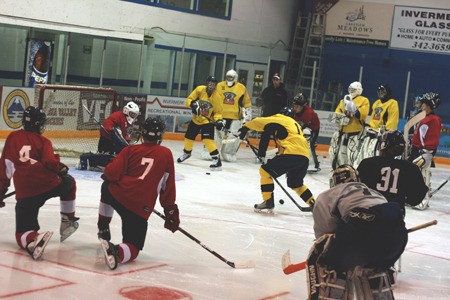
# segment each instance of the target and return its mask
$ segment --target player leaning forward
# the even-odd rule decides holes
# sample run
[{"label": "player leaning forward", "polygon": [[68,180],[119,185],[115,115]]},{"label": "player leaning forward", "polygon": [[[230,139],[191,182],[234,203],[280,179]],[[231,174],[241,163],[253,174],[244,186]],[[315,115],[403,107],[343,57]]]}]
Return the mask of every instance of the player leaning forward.
[{"label": "player leaning forward", "polygon": [[[264,209],[270,210],[274,208],[274,182],[273,178],[277,178],[286,173],[288,187],[295,191],[302,199],[306,203],[311,207],[315,204],[313,195],[303,181],[308,169],[309,161],[309,152],[308,143],[304,136],[300,125],[292,118],[281,113],[271,116],[267,117],[258,117],[247,123],[239,130],[239,139],[244,140],[248,130],[254,130],[265,133],[269,136],[274,136],[279,149],[277,155],[261,166],[259,171],[260,175],[260,183],[263,202],[254,206],[257,211]],[[285,114],[292,115],[292,110],[284,107],[283,111]]]},{"label": "player leaning forward", "polygon": [[338,132],[335,132],[332,138],[329,151],[329,152],[333,170],[339,165],[348,163],[353,165],[357,158],[358,154],[358,135],[362,129],[369,112],[369,100],[365,97],[361,95],[363,90],[360,82],[354,82],[349,85],[348,92],[350,93],[343,98],[334,112],[345,115],[348,119],[348,123],[344,125],[339,125]]},{"label": "player leaning forward", "polygon": [[[55,154],[51,141],[42,135],[45,129],[46,115],[43,110],[30,106],[23,112],[23,125],[24,129],[11,132],[6,140],[0,161],[0,187],[2,200],[13,178],[17,202],[15,207],[16,219],[16,241],[20,248],[24,249],[35,259],[41,257],[46,246],[53,233],[49,231],[39,233],[40,226],[38,220],[39,211],[48,199],[60,196],[60,209],[61,219],[60,232],[61,236],[60,241],[62,242],[76,231],[78,227],[78,219],[75,214],[76,183],[74,178],[68,174],[68,167],[60,161],[59,155]],[[4,206],[4,202],[0,200],[0,207]]]},{"label": "player leaning forward", "polygon": [[[125,147],[111,163],[107,165],[102,176],[104,180],[101,189],[101,196],[99,208],[98,229],[98,236],[105,254],[105,261],[110,269],[115,269],[118,263],[124,263],[135,259],[144,246],[148,224],[148,219],[153,211],[158,196],[166,217],[164,227],[174,232],[179,229],[179,210],[175,203],[176,197],[175,177],[173,156],[170,149],[160,145],[165,126],[161,119],[151,117],[146,119],[142,127],[142,133],[143,143],[132,147]],[[118,213],[122,221],[122,243],[115,245],[110,242],[111,236],[109,227],[114,211]]]},{"label": "player leaning forward", "polygon": [[330,189],[323,192],[317,197],[313,210],[314,228],[316,240],[309,254],[307,261],[307,276],[310,299],[352,299],[355,293],[355,299],[393,299],[392,289],[386,270],[395,263],[405,249],[408,237],[400,205],[396,202],[389,202],[379,193],[369,188],[359,180],[358,172],[351,165],[341,165],[333,172],[330,184]]}]

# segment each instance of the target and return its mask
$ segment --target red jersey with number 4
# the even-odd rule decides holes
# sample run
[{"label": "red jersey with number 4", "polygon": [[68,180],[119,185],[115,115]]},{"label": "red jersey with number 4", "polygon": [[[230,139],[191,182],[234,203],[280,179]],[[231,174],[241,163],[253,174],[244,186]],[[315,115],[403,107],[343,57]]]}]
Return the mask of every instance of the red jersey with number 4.
[{"label": "red jersey with number 4", "polygon": [[59,155],[55,154],[51,141],[40,134],[23,130],[11,132],[6,140],[0,161],[0,191],[9,187],[11,178],[13,179],[17,200],[36,196],[51,190],[61,183],[61,179],[57,174],[61,168],[60,159]]},{"label": "red jersey with number 4", "polygon": [[162,208],[175,203],[176,196],[174,162],[172,152],[166,147],[156,144],[145,143],[143,144],[125,147],[111,163],[106,166],[103,177],[110,182],[109,190],[115,199],[132,212],[146,219],[148,219],[154,208],[158,194]]},{"label": "red jersey with number 4", "polygon": [[441,127],[442,127],[442,121],[437,115],[433,114],[429,114],[422,120],[416,128],[411,142],[411,145],[417,148],[423,148],[427,150],[434,150],[438,148],[439,144]]}]

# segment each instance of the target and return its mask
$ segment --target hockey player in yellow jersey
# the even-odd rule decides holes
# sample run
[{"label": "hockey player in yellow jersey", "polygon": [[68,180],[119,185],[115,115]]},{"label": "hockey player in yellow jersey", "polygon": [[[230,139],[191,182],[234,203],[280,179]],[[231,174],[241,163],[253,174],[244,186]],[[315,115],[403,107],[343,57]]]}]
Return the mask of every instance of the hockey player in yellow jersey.
[{"label": "hockey player in yellow jersey", "polygon": [[214,161],[210,166],[211,170],[221,170],[221,166],[222,166],[219,153],[214,141],[214,128],[216,128],[220,131],[224,128],[225,123],[222,117],[222,103],[221,98],[216,89],[217,80],[214,76],[209,76],[206,81],[206,85],[201,85],[194,89],[194,91],[186,98],[186,106],[191,108],[192,112],[192,118],[185,135],[183,155],[177,159],[177,163],[181,163],[190,157],[196,136],[201,133],[202,140],[211,157]]},{"label": "hockey player in yellow jersey", "polygon": [[[227,134],[228,130],[232,134],[237,134],[237,132],[244,122],[250,121],[252,117],[251,107],[252,107],[251,99],[246,88],[242,83],[238,82],[238,73],[234,70],[229,70],[226,74],[226,80],[218,83],[217,88],[218,93],[220,94],[223,102],[223,119],[227,122],[225,126],[226,130],[217,132],[215,138],[216,144],[219,149],[221,148],[222,140]],[[236,153],[224,153],[222,155],[224,160],[229,161],[236,161]]]},{"label": "hockey player in yellow jersey", "polygon": [[332,138],[329,151],[333,171],[338,166],[344,164],[351,164],[353,165],[357,158],[358,152],[358,135],[362,130],[369,112],[370,105],[368,99],[362,95],[363,89],[361,83],[356,81],[350,84],[348,90],[349,94],[344,97],[339,103],[335,111],[337,113],[345,115],[348,119],[348,123],[345,125],[340,125],[337,132],[335,132]]},{"label": "hockey player in yellow jersey", "polygon": [[357,158],[353,165],[356,168],[362,160],[366,158],[375,156],[376,146],[379,134],[380,136],[385,131],[396,130],[399,122],[399,109],[397,100],[392,98],[392,89],[386,84],[382,84],[377,88],[377,92],[379,99],[374,102],[372,106],[372,113],[369,122],[369,126],[364,127],[364,133],[363,131],[360,138],[361,146]]},{"label": "hockey player in yellow jersey", "polygon": [[314,204],[314,197],[312,193],[304,183],[304,178],[307,172],[309,161],[309,150],[308,143],[303,134],[301,126],[291,117],[293,113],[291,108],[284,108],[281,113],[266,117],[258,117],[246,123],[239,131],[239,139],[243,140],[249,130],[255,130],[259,132],[265,132],[275,137],[278,148],[278,152],[276,156],[268,161],[260,167],[260,182],[263,201],[262,203],[254,205],[255,211],[260,211],[264,209],[271,211],[274,207],[274,179],[286,174],[287,184],[306,203],[312,208]]}]

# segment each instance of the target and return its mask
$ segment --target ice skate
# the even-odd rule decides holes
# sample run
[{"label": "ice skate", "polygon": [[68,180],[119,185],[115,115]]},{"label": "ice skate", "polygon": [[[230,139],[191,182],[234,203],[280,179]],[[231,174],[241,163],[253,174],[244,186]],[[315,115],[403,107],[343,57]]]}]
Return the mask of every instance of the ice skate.
[{"label": "ice skate", "polygon": [[273,213],[274,206],[274,202],[273,197],[270,199],[259,204],[255,204],[254,207],[254,211],[260,213]]},{"label": "ice skate", "polygon": [[99,238],[104,255],[106,265],[112,270],[116,269],[118,264],[118,252],[115,246],[115,245],[108,241],[101,238]]},{"label": "ice skate", "polygon": [[98,234],[98,238],[101,239],[108,241],[112,240],[111,239],[111,235],[109,225],[107,225],[107,226],[101,229],[99,228]]},{"label": "ice skate", "polygon": [[62,242],[68,238],[70,236],[77,230],[79,226],[78,222],[79,218],[75,218],[71,221],[68,216],[61,214],[61,218],[60,233],[61,237],[60,238],[60,242]]},{"label": "ice skate", "polygon": [[213,160],[212,164],[210,165],[210,169],[213,171],[221,171],[222,169],[222,164],[219,156],[212,156]]},{"label": "ice skate", "polygon": [[178,163],[182,163],[183,162],[192,156],[190,155],[192,154],[187,153],[183,153],[183,155],[178,158],[177,161]]},{"label": "ice skate", "polygon": [[27,244],[26,249],[26,250],[31,256],[34,260],[35,260],[39,259],[42,255],[45,249],[45,248],[54,232],[47,231],[39,234],[31,241]]}]

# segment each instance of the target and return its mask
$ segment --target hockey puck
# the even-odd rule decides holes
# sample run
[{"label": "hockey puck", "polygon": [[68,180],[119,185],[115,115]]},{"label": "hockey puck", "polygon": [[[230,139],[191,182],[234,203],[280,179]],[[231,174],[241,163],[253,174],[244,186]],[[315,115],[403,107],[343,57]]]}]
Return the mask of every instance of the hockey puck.
[{"label": "hockey puck", "polygon": [[280,204],[284,204],[284,200],[282,199],[280,199],[279,202]]},{"label": "hockey puck", "polygon": [[210,172],[206,172],[206,175],[210,175],[211,173]]}]

